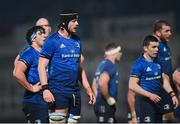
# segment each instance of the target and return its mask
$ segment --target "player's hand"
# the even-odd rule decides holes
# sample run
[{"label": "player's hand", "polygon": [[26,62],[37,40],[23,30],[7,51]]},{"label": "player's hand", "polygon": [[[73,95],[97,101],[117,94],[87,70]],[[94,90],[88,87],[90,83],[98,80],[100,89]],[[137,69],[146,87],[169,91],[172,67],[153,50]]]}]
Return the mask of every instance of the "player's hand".
[{"label": "player's hand", "polygon": [[96,100],[96,98],[93,92],[91,92],[87,95],[89,95],[89,104],[95,104]]},{"label": "player's hand", "polygon": [[112,97],[110,97],[107,99],[107,103],[111,106],[115,105],[116,104],[116,100]]},{"label": "player's hand", "polygon": [[30,91],[34,93],[39,92],[41,89],[40,82],[38,82],[38,83],[34,85],[30,84],[31,86],[31,87]]},{"label": "player's hand", "polygon": [[48,103],[51,103],[55,101],[53,94],[51,93],[49,89],[47,89],[43,91],[43,96],[44,100]]},{"label": "player's hand", "polygon": [[172,98],[173,103],[174,107],[174,109],[177,108],[178,104],[179,104],[178,101],[177,97],[174,95]]},{"label": "player's hand", "polygon": [[149,99],[156,103],[160,101],[161,99],[161,97],[155,94],[151,93],[150,92]]}]

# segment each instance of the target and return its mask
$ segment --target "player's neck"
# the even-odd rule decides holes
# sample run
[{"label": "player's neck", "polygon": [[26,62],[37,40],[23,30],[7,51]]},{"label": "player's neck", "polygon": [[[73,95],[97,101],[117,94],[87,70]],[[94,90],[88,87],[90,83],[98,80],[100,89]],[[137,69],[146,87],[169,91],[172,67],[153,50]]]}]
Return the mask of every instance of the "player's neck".
[{"label": "player's neck", "polygon": [[146,60],[149,61],[153,61],[155,59],[153,58],[146,53],[143,54],[145,55],[143,55]]},{"label": "player's neck", "polygon": [[41,46],[37,45],[39,44],[33,43],[31,46],[36,50],[39,52],[41,51]]},{"label": "player's neck", "polygon": [[70,39],[71,35],[70,33],[69,33],[65,30],[59,30],[58,33],[62,36],[67,39]]},{"label": "player's neck", "polygon": [[115,60],[112,56],[108,56],[104,58],[108,60],[115,64]]},{"label": "player's neck", "polygon": [[158,41],[161,41],[159,37],[155,34],[152,35],[158,39]]}]

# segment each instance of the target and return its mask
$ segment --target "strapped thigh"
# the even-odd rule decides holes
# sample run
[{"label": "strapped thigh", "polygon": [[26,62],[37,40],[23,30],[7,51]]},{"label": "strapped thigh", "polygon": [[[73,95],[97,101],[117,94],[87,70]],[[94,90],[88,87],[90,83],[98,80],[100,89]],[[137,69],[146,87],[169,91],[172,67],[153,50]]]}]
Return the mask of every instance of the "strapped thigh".
[{"label": "strapped thigh", "polygon": [[68,123],[78,123],[80,119],[80,116],[75,115],[71,114],[70,114],[68,119]]},{"label": "strapped thigh", "polygon": [[49,116],[49,122],[66,122],[66,118],[67,120],[66,115],[67,114],[60,113],[50,113]]}]

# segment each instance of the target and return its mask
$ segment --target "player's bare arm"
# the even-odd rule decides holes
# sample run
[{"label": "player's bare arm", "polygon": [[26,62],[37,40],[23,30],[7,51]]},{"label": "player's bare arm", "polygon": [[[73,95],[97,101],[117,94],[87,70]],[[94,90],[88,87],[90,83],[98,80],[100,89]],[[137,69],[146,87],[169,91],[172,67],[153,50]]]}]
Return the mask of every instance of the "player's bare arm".
[{"label": "player's bare arm", "polygon": [[161,97],[157,95],[147,91],[142,88],[138,85],[139,79],[139,78],[134,77],[130,77],[129,82],[129,88],[135,92],[149,98],[151,100],[155,102],[159,102],[161,99]]},{"label": "player's bare arm", "polygon": [[52,94],[48,88],[48,83],[46,69],[49,62],[49,59],[48,59],[41,57],[39,59],[39,64],[38,68],[40,80],[42,86],[43,92],[43,97],[46,102],[50,103],[55,101],[53,94]]}]

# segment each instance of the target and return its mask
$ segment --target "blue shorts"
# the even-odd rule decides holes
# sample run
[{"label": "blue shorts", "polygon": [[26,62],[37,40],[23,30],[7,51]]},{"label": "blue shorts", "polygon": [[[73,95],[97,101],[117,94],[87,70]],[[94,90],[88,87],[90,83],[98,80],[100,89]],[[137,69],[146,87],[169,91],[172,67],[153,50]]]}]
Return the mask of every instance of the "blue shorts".
[{"label": "blue shorts", "polygon": [[169,112],[173,112],[174,111],[173,106],[174,108],[173,104],[172,99],[169,94],[164,90],[166,89],[162,89],[161,92],[160,96],[161,98],[161,102],[160,102],[156,105],[160,106],[158,107],[162,109],[160,110],[162,114],[169,113]]},{"label": "blue shorts", "polygon": [[160,110],[157,106],[156,103],[155,103],[148,98],[143,96],[137,95],[136,94],[135,101],[135,109],[138,119],[139,122],[142,123],[161,123],[162,121],[162,113],[161,115]]},{"label": "blue shorts", "polygon": [[175,116],[179,123],[180,121],[180,104],[175,110],[174,112]]},{"label": "blue shorts", "polygon": [[29,124],[30,123],[39,123],[37,122],[42,123],[49,123],[48,107],[47,104],[42,104],[32,103],[28,102],[30,103],[25,102],[27,103],[23,103],[23,111],[26,116],[26,118]]},{"label": "blue shorts", "polygon": [[80,116],[81,108],[81,101],[80,92],[76,92],[76,93],[69,94],[63,93],[53,93],[55,99],[54,108],[55,109],[62,109],[69,108],[69,114],[74,114],[72,115]]},{"label": "blue shorts", "polygon": [[114,123],[116,121],[115,118],[116,107],[114,106],[109,106],[105,100],[103,99],[97,99],[96,103],[94,107],[94,111],[96,115],[97,119],[97,122],[100,123]]},{"label": "blue shorts", "polygon": [[[175,116],[179,123],[180,121],[180,102],[178,106],[174,111]],[[180,101],[180,91],[178,95],[179,103]]]}]

